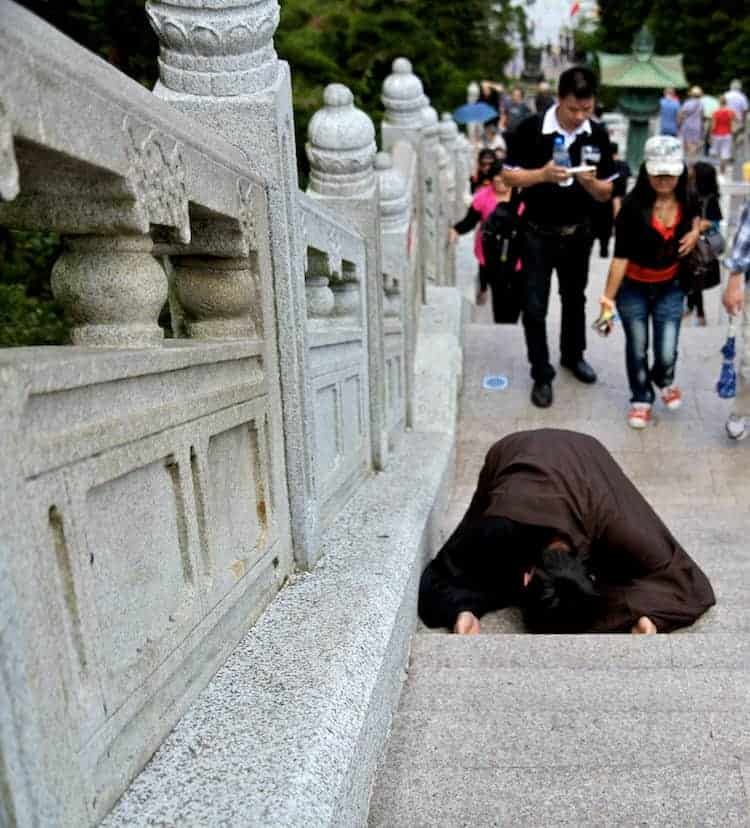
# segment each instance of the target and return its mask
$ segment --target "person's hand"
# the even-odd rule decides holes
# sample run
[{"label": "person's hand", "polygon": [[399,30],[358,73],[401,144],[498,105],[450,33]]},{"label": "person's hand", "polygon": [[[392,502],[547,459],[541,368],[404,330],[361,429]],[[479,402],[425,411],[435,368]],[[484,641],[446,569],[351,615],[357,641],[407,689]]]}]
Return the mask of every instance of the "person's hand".
[{"label": "person's hand", "polygon": [[452,227],[448,230],[448,240],[449,244],[454,244],[459,237],[459,233]]},{"label": "person's hand", "polygon": [[481,306],[486,305],[488,298],[488,288],[481,289],[481,287],[477,292],[476,299],[476,303]]},{"label": "person's hand", "polygon": [[462,635],[475,635],[480,633],[480,623],[478,618],[470,611],[463,611],[459,613],[454,626],[454,633]]},{"label": "person's hand", "polygon": [[593,326],[600,335],[607,336],[611,333],[614,324],[615,306],[615,302],[607,296],[600,297],[600,312],[598,317]]},{"label": "person's hand", "polygon": [[543,182],[548,183],[556,183],[558,184],[572,177],[571,176],[568,170],[568,168],[557,165],[552,159],[543,167],[541,173]]},{"label": "person's hand", "polygon": [[683,257],[689,254],[694,248],[700,237],[700,228],[695,228],[686,234],[680,239],[678,250],[678,256]]},{"label": "person's hand", "polygon": [[576,179],[582,186],[586,186],[586,184],[592,182],[596,180],[596,170],[587,170],[589,171],[580,172],[575,174]]},{"label": "person's hand", "polygon": [[743,283],[742,274],[733,272],[730,276],[722,298],[723,305],[729,315],[734,315],[738,314],[743,310],[744,302],[745,287]]},{"label": "person's hand", "polygon": [[657,633],[657,628],[651,619],[646,616],[641,616],[631,630],[631,633],[635,635],[652,635]]}]

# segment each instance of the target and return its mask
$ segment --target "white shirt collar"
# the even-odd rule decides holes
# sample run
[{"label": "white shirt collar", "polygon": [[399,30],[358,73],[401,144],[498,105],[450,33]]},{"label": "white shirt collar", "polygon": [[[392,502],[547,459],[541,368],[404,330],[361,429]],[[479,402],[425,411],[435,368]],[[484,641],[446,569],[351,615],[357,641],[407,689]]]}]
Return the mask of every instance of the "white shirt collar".
[{"label": "white shirt collar", "polygon": [[571,133],[564,129],[559,122],[557,115],[558,104],[555,104],[548,109],[544,116],[542,128],[542,133],[547,134],[558,133],[564,137],[568,146],[579,134],[590,134],[592,131],[589,118],[583,122],[575,131]]}]

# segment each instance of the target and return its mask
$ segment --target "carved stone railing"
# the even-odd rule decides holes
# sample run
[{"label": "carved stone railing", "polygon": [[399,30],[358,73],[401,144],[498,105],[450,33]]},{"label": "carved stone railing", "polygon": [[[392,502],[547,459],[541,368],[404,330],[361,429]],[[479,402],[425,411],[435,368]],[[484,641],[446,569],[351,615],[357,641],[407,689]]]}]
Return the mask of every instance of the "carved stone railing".
[{"label": "carved stone railing", "polygon": [[[428,280],[447,285],[454,277],[446,229],[458,214],[461,151],[450,122],[438,122],[408,61],[399,58],[385,84],[384,154],[376,156],[375,130],[346,87],[333,83],[309,128],[310,187],[306,195],[298,189],[289,69],[272,48],[279,11],[277,0],[185,0],[147,3],[149,18],[161,42],[160,81],[152,94],[9,0],[0,0],[0,223],[11,228],[58,231],[65,242],[52,277],[52,289],[73,322],[73,346],[0,350],[0,451],[5,479],[0,524],[0,606],[13,617],[0,616],[0,703],[13,714],[0,730],[3,806],[21,824],[88,825],[99,821],[292,572],[316,565],[321,529],[333,521],[365,477],[385,467],[403,429],[413,425],[414,367],[418,314]],[[165,339],[158,317],[168,302],[173,338]]]}]

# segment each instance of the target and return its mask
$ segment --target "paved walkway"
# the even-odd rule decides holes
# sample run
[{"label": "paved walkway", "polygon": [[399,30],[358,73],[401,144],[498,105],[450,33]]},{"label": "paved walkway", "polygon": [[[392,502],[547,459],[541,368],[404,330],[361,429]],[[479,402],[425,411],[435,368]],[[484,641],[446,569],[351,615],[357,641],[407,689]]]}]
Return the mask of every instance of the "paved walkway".
[{"label": "paved walkway", "polygon": [[[521,327],[492,326],[487,308],[480,308],[466,335],[464,391],[461,398],[455,492],[443,531],[450,532],[467,506],[488,446],[508,431],[544,425],[569,428],[593,434],[606,445],[711,578],[719,604],[685,634],[644,638],[625,636],[531,636],[523,634],[517,612],[505,610],[483,619],[483,636],[462,638],[420,628],[415,636],[409,673],[372,803],[370,826],[417,826],[750,825],[750,597],[750,509],[750,442],[728,444],[723,429],[728,404],[714,394],[725,328],[719,322],[718,289],[706,294],[709,327],[683,327],[677,378],[686,401],[675,414],[656,407],[654,423],[642,433],[630,430],[625,421],[628,399],[621,328],[606,340],[591,333],[587,355],[600,377],[595,386],[583,386],[563,370],[555,383],[555,405],[546,411],[529,404],[530,383]],[[608,262],[593,257],[589,314],[594,319]],[[503,374],[510,380],[506,391],[484,391],[481,381],[486,374]],[[555,294],[551,304],[549,342],[557,354],[559,302]],[[460,270],[469,290],[472,270],[462,241]]]}]

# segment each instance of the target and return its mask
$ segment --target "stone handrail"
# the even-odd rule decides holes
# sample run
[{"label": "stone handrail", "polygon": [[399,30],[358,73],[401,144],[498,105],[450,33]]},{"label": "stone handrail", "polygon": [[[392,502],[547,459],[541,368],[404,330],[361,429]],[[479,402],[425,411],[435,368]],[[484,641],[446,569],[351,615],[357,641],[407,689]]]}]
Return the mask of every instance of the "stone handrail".
[{"label": "stone handrail", "polygon": [[[3,811],[20,824],[88,825],[100,820],[293,571],[316,565],[321,529],[334,520],[366,477],[385,467],[401,433],[413,424],[416,325],[427,281],[450,285],[455,277],[446,232],[460,210],[466,156],[451,121],[438,121],[407,59],[398,59],[384,85],[383,153],[377,154],[374,127],[344,86],[332,83],[310,127],[311,188],[303,195],[297,183],[289,69],[272,48],[279,11],[277,0],[190,0],[146,5],[161,46],[160,81],[151,93],[9,0],[0,2],[0,222],[10,228],[59,231],[65,247],[53,270],[53,291],[73,321],[72,346],[0,350],[0,450],[5,478],[0,525],[0,604],[14,608],[12,622],[0,616],[1,701],[14,726],[1,729]],[[168,300],[173,338],[165,338],[158,318]]]}]

